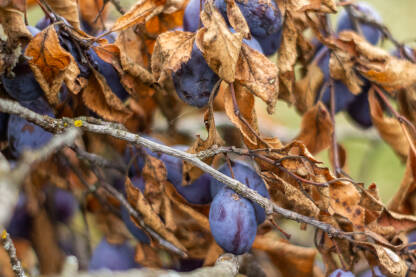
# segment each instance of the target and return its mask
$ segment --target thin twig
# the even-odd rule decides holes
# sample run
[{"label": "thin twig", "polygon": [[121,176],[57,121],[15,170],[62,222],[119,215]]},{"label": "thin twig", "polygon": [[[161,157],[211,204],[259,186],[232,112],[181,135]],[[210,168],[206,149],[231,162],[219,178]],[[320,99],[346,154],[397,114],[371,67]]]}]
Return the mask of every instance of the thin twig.
[{"label": "thin twig", "polygon": [[16,277],[25,277],[27,276],[23,269],[21,264],[16,254],[16,249],[9,235],[6,230],[3,230],[0,240],[3,247],[6,251],[9,257],[12,268],[13,271]]}]

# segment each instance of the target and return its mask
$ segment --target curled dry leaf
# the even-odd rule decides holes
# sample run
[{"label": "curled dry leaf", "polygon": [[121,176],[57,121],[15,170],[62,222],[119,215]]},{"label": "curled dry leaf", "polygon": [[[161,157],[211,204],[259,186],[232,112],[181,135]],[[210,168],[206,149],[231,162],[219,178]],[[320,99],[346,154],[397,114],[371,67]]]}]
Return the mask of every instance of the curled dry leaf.
[{"label": "curled dry leaf", "polygon": [[337,11],[336,6],[336,2],[333,0],[289,0],[288,4],[291,10],[301,12],[307,12],[305,11],[313,12],[330,13],[334,13]]},{"label": "curled dry leaf", "polygon": [[384,141],[389,144],[396,153],[403,159],[407,157],[409,149],[409,143],[398,120],[392,118],[385,115],[381,106],[375,94],[374,90],[370,90],[368,99],[369,99],[370,110],[372,121],[377,130]]},{"label": "curled dry leaf", "polygon": [[171,231],[168,230],[158,215],[154,211],[140,190],[135,187],[127,177],[126,180],[126,190],[127,198],[130,204],[141,214],[146,225],[151,228],[165,239],[173,244],[180,249],[186,252],[186,250],[182,244],[178,240]]},{"label": "curled dry leaf", "polygon": [[263,100],[268,105],[267,110],[269,114],[273,113],[275,107],[279,92],[278,69],[274,63],[260,53],[244,44],[243,43],[237,64],[235,76],[236,82],[244,87],[253,94]]},{"label": "curled dry leaf", "polygon": [[87,107],[101,116],[105,119],[122,123],[124,123],[132,113],[127,108],[121,101],[112,91],[105,79],[99,72],[92,68],[92,73],[89,79],[88,84],[84,89],[82,93],[82,98],[84,103]]},{"label": "curled dry leaf", "polygon": [[227,8],[227,16],[231,26],[238,32],[242,33],[244,38],[251,39],[251,35],[250,30],[246,21],[245,18],[241,12],[240,8],[236,4],[235,0],[226,0]]},{"label": "curled dry leaf", "polygon": [[153,74],[157,82],[161,83],[170,77],[172,72],[175,72],[181,68],[182,63],[187,62],[190,58],[195,38],[194,33],[177,31],[172,31],[160,34],[156,42],[151,61]]},{"label": "curled dry leaf", "polygon": [[58,37],[54,25],[52,25],[47,28],[35,36],[28,45],[26,50],[25,55],[30,58],[29,64],[39,84],[45,93],[46,97],[50,103],[55,105],[59,103],[59,93],[64,79],[69,86],[69,88],[76,92],[81,88],[76,84],[76,80],[80,72],[74,59],[70,53],[60,46]]},{"label": "curled dry leaf", "polygon": [[361,86],[363,85],[363,81],[359,75],[356,72],[354,68],[354,61],[350,59],[352,57],[345,52],[341,51],[332,51],[331,54],[329,64],[330,74],[333,79],[342,81],[348,88],[351,93],[355,94],[359,94],[361,91]]},{"label": "curled dry leaf", "polygon": [[79,12],[82,19],[89,24],[87,25],[90,26],[96,31],[105,29],[104,22],[106,21],[109,9],[109,5],[106,5],[107,2],[103,0],[78,0],[79,4]]},{"label": "curled dry leaf", "polygon": [[59,15],[65,18],[71,25],[77,29],[80,29],[79,13],[78,12],[77,0],[47,0],[47,2],[53,10],[55,12]]},{"label": "curled dry leaf", "polygon": [[279,269],[283,276],[291,276],[308,277],[312,276],[315,259],[317,252],[315,249],[293,245],[287,242],[277,240],[267,235],[258,235],[253,244],[253,248],[265,251],[273,262]]},{"label": "curled dry leaf", "polygon": [[167,174],[166,169],[164,163],[160,160],[150,155],[146,155],[146,160],[145,165],[142,171],[142,176],[145,182],[145,190],[144,195],[151,205],[154,211],[158,214],[160,214],[160,210],[162,205],[163,200],[164,188],[164,183],[166,182]]},{"label": "curled dry leaf", "polygon": [[111,31],[115,32],[123,30],[137,24],[142,23],[150,19],[154,16],[158,14],[163,11],[166,0],[140,0],[133,6],[125,14],[118,18],[114,25],[112,26]]},{"label": "curled dry leaf", "polygon": [[373,244],[369,244],[369,246],[374,249],[382,272],[388,276],[397,277],[405,277],[408,270],[408,268],[406,264],[398,255],[388,248],[379,245]]},{"label": "curled dry leaf", "polygon": [[308,149],[312,154],[318,153],[326,148],[331,144],[333,128],[331,117],[325,106],[320,102],[319,102],[303,115],[301,129],[300,133],[295,139],[304,143]]},{"label": "curled dry leaf", "polygon": [[296,82],[294,91],[295,105],[298,111],[303,114],[309,110],[314,105],[316,97],[318,94],[322,85],[324,78],[322,71],[317,65],[316,63],[311,63],[308,67],[306,76],[302,79]]},{"label": "curled dry leaf", "polygon": [[197,46],[201,51],[210,68],[222,79],[230,83],[234,82],[236,75],[236,67],[242,45],[243,34],[239,32],[232,34],[220,12],[216,9],[211,1],[210,1],[205,4],[204,9],[201,13],[201,20],[204,27],[198,30],[196,37],[196,42]]}]

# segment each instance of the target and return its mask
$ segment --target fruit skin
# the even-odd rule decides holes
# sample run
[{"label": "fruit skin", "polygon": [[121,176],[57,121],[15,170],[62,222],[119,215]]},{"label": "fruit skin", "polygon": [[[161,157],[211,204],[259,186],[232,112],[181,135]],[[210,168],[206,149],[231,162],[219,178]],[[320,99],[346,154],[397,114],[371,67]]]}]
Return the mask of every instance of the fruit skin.
[{"label": "fruit skin", "polygon": [[126,270],[141,267],[134,260],[135,252],[134,248],[127,243],[119,244],[110,244],[106,239],[102,239],[95,249],[93,253],[90,261],[88,270],[91,271],[102,269],[115,270]]},{"label": "fruit skin", "polygon": [[279,48],[281,44],[282,35],[282,31],[280,29],[279,31],[275,33],[265,37],[254,37],[252,38],[256,38],[259,43],[261,46],[263,52],[265,56],[270,56],[276,53]]},{"label": "fruit skin", "polygon": [[[246,185],[250,188],[256,191],[261,195],[266,198],[270,198],[270,197],[264,182],[254,169],[240,162],[232,161],[232,167],[235,179]],[[257,224],[263,223],[266,217],[264,209],[257,203],[253,203],[253,208],[254,206],[256,216]],[[224,187],[224,184],[215,179],[212,178],[210,190],[212,198],[216,197],[217,193]],[[232,176],[231,171],[227,163],[218,168],[220,172],[230,177]]]},{"label": "fruit skin", "polygon": [[[211,202],[212,200],[210,192],[210,186],[212,178],[209,174],[205,173],[200,176],[200,177],[190,184],[186,186],[182,186],[182,177],[183,163],[181,159],[168,155],[164,154],[159,158],[164,162],[167,172],[167,180],[173,184],[179,194],[181,194],[189,203],[196,204],[206,204]],[[188,146],[178,145],[173,148],[184,151],[188,150]]]},{"label": "fruit skin", "polygon": [[33,220],[33,218],[30,214],[27,207],[27,196],[22,193],[20,193],[17,204],[14,210],[10,221],[6,227],[7,232],[9,233],[12,238],[22,238],[29,239]]},{"label": "fruit skin", "polygon": [[368,97],[368,85],[367,88],[362,91],[359,95],[355,96],[354,100],[353,101],[347,108],[347,110],[349,117],[361,127],[364,128],[370,128],[372,125],[372,121],[369,104]]},{"label": "fruit skin", "polygon": [[51,216],[56,220],[63,223],[67,223],[71,220],[75,213],[77,209],[78,205],[77,201],[73,194],[69,191],[57,188],[55,188],[52,193],[51,206],[50,208]]},{"label": "fruit skin", "polygon": [[[380,39],[382,34],[377,28],[367,24],[359,24],[361,31],[364,36],[370,43],[374,45],[378,43]],[[355,4],[359,11],[370,17],[374,19],[378,22],[383,22],[381,17],[376,10],[367,3],[363,2],[360,2]],[[338,33],[344,30],[355,30],[349,16],[345,9],[341,13],[337,25],[337,33]]]},{"label": "fruit skin", "polygon": [[[265,37],[278,32],[281,28],[283,23],[282,16],[279,9],[273,0],[253,0],[249,1],[241,0],[236,1],[236,2],[246,20],[249,27],[252,35],[258,38],[261,37]],[[227,18],[226,7],[226,2],[223,0],[216,0],[215,5],[220,11],[225,19]]]},{"label": "fruit skin", "polygon": [[[12,155],[17,158],[21,155],[24,150],[29,149],[36,149],[41,147],[47,143],[53,136],[51,133],[46,131],[40,127],[16,115],[10,115],[8,123],[7,137]],[[39,97],[35,101],[21,102],[22,105],[31,110],[40,114],[55,117],[51,109],[47,103],[43,98]]]},{"label": "fruit skin", "polygon": [[331,277],[355,277],[355,276],[352,272],[348,271],[344,271],[340,269],[338,269],[334,271],[328,276]]},{"label": "fruit skin", "polygon": [[[334,80],[335,104],[335,111],[336,113],[340,111],[345,109],[348,105],[352,103],[356,96],[350,92],[347,86],[340,81]],[[330,78],[329,65],[330,53],[327,47],[323,47],[315,56],[315,60],[318,59],[317,64],[322,71],[324,75],[324,79],[323,84],[325,84]],[[331,89],[329,84],[323,93],[321,100],[327,107],[330,111],[331,95]],[[318,101],[320,94],[319,96],[319,90],[315,100]]]},{"label": "fruit skin", "polygon": [[206,106],[208,103],[211,92],[214,86],[218,82],[219,78],[211,69],[206,62],[201,52],[196,45],[196,43],[194,43],[190,58],[186,63],[182,64],[180,69],[172,74],[172,77],[177,95],[185,102],[190,105],[200,108]]},{"label": "fruit skin", "polygon": [[[183,27],[184,31],[193,32],[194,32],[199,29],[200,19],[200,0],[190,0],[185,10],[183,18]],[[202,22],[201,25],[202,27]]]},{"label": "fruit skin", "polygon": [[256,235],[257,229],[256,216],[253,206],[250,201],[237,195],[235,192],[227,188],[222,188],[217,194],[211,204],[209,215],[209,220],[211,232],[218,245],[222,247],[226,251],[238,255],[248,252],[250,250]]}]

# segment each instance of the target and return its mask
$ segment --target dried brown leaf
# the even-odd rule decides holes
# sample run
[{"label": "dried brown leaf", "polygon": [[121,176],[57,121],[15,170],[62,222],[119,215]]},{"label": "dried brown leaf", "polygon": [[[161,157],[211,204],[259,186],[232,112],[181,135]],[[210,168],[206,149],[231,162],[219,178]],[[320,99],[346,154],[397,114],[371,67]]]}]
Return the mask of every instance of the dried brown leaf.
[{"label": "dried brown leaf", "polygon": [[77,0],[47,0],[47,2],[54,11],[55,12],[59,15],[63,17],[74,27],[78,29],[81,29],[80,25],[78,9]]},{"label": "dried brown leaf", "polygon": [[152,70],[156,81],[160,83],[164,82],[166,79],[170,78],[172,72],[175,72],[181,68],[182,63],[187,62],[190,58],[195,38],[194,33],[177,31],[172,31],[170,32],[165,32],[158,37],[152,56]]},{"label": "dried brown leaf", "polygon": [[316,96],[319,92],[324,79],[324,76],[321,70],[316,63],[311,63],[308,67],[306,76],[302,79],[296,82],[294,91],[295,105],[298,111],[303,114],[309,110],[313,106],[315,102]]},{"label": "dried brown leaf", "polygon": [[106,5],[107,2],[103,0],[78,0],[79,4],[79,12],[82,19],[84,21],[91,27],[93,28],[94,32],[105,29],[104,22],[106,21],[108,14],[110,5]]},{"label": "dried brown leaf", "polygon": [[278,69],[274,63],[272,62],[262,54],[244,44],[243,43],[237,65],[235,76],[237,83],[247,88],[250,92],[264,101],[268,106],[267,110],[269,114],[273,113],[277,101],[279,90]]},{"label": "dried brown leaf", "polygon": [[390,145],[395,152],[403,159],[407,157],[409,149],[409,144],[407,139],[404,133],[398,120],[392,118],[385,115],[381,106],[373,90],[371,90],[368,97],[369,101],[371,117],[374,125],[378,131],[383,140]]},{"label": "dried brown leaf", "polygon": [[236,75],[236,67],[242,45],[243,34],[238,32],[232,34],[219,11],[215,8],[212,2],[207,2],[204,7],[204,9],[201,13],[201,20],[204,26],[196,33],[196,42],[197,46],[201,51],[210,68],[222,79],[230,83],[234,82]]},{"label": "dried brown leaf", "polygon": [[235,0],[226,0],[227,8],[227,17],[229,21],[231,26],[233,27],[235,31],[242,33],[244,38],[251,39],[251,35],[250,30],[243,14],[242,14],[240,9],[236,3]]},{"label": "dried brown leaf", "polygon": [[330,74],[333,79],[342,81],[348,88],[351,93],[355,94],[359,94],[361,91],[361,86],[363,85],[363,81],[354,68],[354,62],[351,57],[348,53],[341,51],[332,51],[330,57],[329,64]]},{"label": "dried brown leaf", "polygon": [[87,107],[101,116],[105,119],[119,122],[124,123],[132,113],[127,108],[121,101],[112,91],[105,79],[99,72],[92,68],[92,73],[89,79],[87,87],[86,86],[82,93],[82,98],[84,103]]},{"label": "dried brown leaf", "polygon": [[332,138],[333,127],[331,117],[325,106],[320,102],[317,104],[304,114],[302,121],[302,125],[300,133],[295,139],[304,143],[308,149],[312,154],[318,153],[326,148],[330,145]]},{"label": "dried brown leaf", "polygon": [[25,54],[26,56],[30,57],[29,64],[38,82],[42,88],[49,102],[55,105],[59,103],[59,99],[58,95],[64,79],[68,85],[69,83],[69,88],[76,92],[80,89],[75,82],[79,74],[79,70],[74,59],[70,53],[60,46],[58,37],[54,25],[53,24],[35,36],[28,45]]}]

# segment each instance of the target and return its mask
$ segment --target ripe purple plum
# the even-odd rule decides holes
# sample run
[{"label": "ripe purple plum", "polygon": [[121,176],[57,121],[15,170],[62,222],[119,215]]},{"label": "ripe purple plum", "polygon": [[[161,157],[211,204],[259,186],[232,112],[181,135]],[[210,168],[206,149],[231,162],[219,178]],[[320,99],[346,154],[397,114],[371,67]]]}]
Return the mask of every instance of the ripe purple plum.
[{"label": "ripe purple plum", "polygon": [[50,207],[49,211],[50,211],[52,217],[56,220],[63,223],[67,223],[71,220],[75,213],[78,207],[78,203],[77,200],[71,192],[69,191],[58,188],[54,188],[51,195]]},{"label": "ripe purple plum", "polygon": [[280,46],[282,37],[282,33],[280,29],[279,31],[275,33],[265,37],[257,37],[257,40],[261,46],[261,47],[265,56],[270,56],[276,53]]},{"label": "ripe purple plum", "polygon": [[24,238],[29,239],[32,225],[33,218],[29,212],[27,205],[27,196],[22,193],[20,193],[18,201],[10,221],[6,227],[7,232],[9,233],[12,238]]},{"label": "ripe purple plum", "polygon": [[[364,36],[370,43],[374,45],[378,43],[380,39],[382,34],[380,30],[375,27],[371,25],[361,23],[363,24],[359,24],[361,31]],[[370,5],[364,2],[360,2],[353,5],[352,6],[353,9],[357,9],[360,12],[364,14],[368,17],[371,18],[377,22],[382,22],[382,19],[378,12]],[[338,33],[345,30],[354,30],[354,26],[347,12],[344,9],[340,14],[337,26],[337,31]]]},{"label": "ripe purple plum", "polygon": [[352,272],[348,271],[345,271],[341,269],[336,269],[336,270],[332,272],[329,276],[330,277],[355,277],[355,276]]},{"label": "ripe purple plum", "polygon": [[371,117],[369,104],[368,97],[368,89],[366,89],[358,95],[355,98],[352,102],[347,108],[347,112],[350,118],[361,127],[364,128],[370,128],[372,125],[372,119]]},{"label": "ripe purple plum", "polygon": [[196,43],[194,43],[190,59],[186,63],[182,64],[180,69],[172,74],[172,78],[174,83],[177,95],[187,104],[200,108],[207,105],[210,97],[211,92],[217,82],[218,82],[219,78],[207,64],[201,52],[196,45]]},{"label": "ripe purple plum", "polygon": [[97,270],[104,269],[115,271],[127,270],[140,267],[140,265],[136,263],[134,259],[135,255],[135,249],[126,242],[121,244],[112,244],[108,242],[104,237],[97,246],[93,252],[89,265],[89,271],[93,271]]},{"label": "ripe purple plum", "polygon": [[[186,186],[182,186],[182,173],[183,163],[181,159],[168,155],[164,154],[161,156],[161,160],[164,162],[167,172],[167,180],[173,184],[179,194],[181,194],[189,203],[196,204],[206,204],[211,202],[212,200],[210,192],[210,186],[212,178],[209,174],[205,173],[200,176],[200,177],[190,184]],[[189,148],[186,146],[178,145],[174,147],[180,150],[185,151]]]},{"label": "ripe purple plum", "polygon": [[[282,16],[280,10],[276,4],[273,0],[255,0],[249,1],[241,0],[237,0],[236,2],[246,20],[251,32],[251,34],[257,38],[261,37],[265,37],[277,33],[281,29],[283,22]],[[225,18],[227,18],[226,7],[226,2],[223,0],[216,0],[215,4]]]},{"label": "ripe purple plum", "polygon": [[194,32],[199,29],[201,23],[200,22],[200,0],[190,0],[185,10],[183,20],[183,27],[184,31],[193,32]]},{"label": "ripe purple plum", "polygon": [[[263,180],[256,172],[253,168],[240,162],[232,161],[232,168],[234,175],[235,179],[246,185],[250,188],[256,191],[261,195],[266,198],[270,198],[268,191]],[[266,216],[264,210],[261,206],[256,203],[252,203],[254,207],[257,223],[260,224],[264,221]],[[212,178],[210,190],[211,194],[210,196],[214,198],[219,191],[224,187],[224,184],[215,179]],[[228,176],[232,176],[230,168],[227,163],[218,168],[220,172]]]},{"label": "ripe purple plum", "polygon": [[[30,149],[36,149],[41,147],[47,143],[53,136],[50,132],[46,131],[37,125],[30,122],[16,115],[10,115],[8,123],[7,136],[11,152],[14,157],[17,158],[21,155],[23,151]],[[22,105],[31,110],[40,114],[49,116],[54,117],[53,113],[47,102],[41,97],[40,97],[33,101],[20,102]]]},{"label": "ripe purple plum", "polygon": [[211,205],[209,215],[209,220],[211,232],[217,244],[227,252],[228,252],[238,255],[248,252],[251,248],[257,232],[257,225],[255,212],[252,203],[246,199],[241,197],[231,190],[227,188],[223,187],[216,195]]}]

